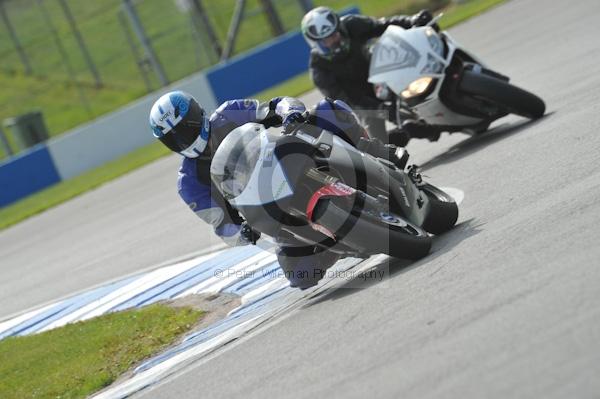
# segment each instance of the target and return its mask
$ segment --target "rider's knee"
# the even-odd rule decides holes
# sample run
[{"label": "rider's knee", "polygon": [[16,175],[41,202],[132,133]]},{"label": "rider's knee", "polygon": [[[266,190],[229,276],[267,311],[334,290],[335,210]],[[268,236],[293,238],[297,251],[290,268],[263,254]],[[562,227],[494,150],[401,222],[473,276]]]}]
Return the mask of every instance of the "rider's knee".
[{"label": "rider's knee", "polygon": [[306,289],[317,285],[319,281],[325,277],[327,269],[333,265],[340,257],[329,252],[312,253],[311,249],[300,249],[292,247],[280,247],[277,254],[280,266],[291,287],[302,289]]}]

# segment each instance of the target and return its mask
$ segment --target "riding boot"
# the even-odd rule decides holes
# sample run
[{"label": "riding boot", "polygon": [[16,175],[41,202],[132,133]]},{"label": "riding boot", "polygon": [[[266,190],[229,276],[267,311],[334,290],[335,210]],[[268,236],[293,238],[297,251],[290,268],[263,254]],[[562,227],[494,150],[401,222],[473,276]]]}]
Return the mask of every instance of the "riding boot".
[{"label": "riding boot", "polygon": [[326,276],[326,271],[336,263],[340,259],[340,255],[332,252],[314,247],[306,246],[297,247],[293,246],[280,246],[277,250],[277,256],[279,264],[285,276],[290,283],[290,287],[297,288],[301,290],[307,289],[318,284],[318,282]]},{"label": "riding boot", "polygon": [[415,119],[405,120],[402,124],[402,129],[412,138],[425,138],[431,141],[437,141],[440,137],[441,131],[438,129],[421,121],[413,120]]},{"label": "riding boot", "polygon": [[409,135],[407,131],[401,128],[397,127],[387,132],[388,136],[388,140],[389,144],[393,144],[399,147],[406,147],[406,146],[410,140],[411,136]]}]

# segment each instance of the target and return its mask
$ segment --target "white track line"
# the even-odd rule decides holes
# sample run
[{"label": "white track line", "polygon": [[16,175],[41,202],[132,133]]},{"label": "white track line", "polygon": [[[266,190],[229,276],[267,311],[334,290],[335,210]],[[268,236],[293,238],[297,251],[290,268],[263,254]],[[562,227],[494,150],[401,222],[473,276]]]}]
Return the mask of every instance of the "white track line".
[{"label": "white track line", "polygon": [[207,255],[153,271],[97,300],[94,301],[70,314],[51,323],[39,331],[46,331],[66,324],[72,322],[84,320],[104,314],[112,308],[157,285],[186,271],[211,258],[221,253]]}]

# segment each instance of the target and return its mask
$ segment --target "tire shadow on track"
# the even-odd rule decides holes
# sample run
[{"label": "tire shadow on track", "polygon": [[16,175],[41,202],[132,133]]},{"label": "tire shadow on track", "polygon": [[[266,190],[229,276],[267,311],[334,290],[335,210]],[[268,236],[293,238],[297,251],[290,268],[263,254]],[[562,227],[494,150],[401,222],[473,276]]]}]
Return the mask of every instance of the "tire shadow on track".
[{"label": "tire shadow on track", "polygon": [[445,152],[419,165],[422,170],[426,170],[444,164],[451,163],[468,156],[473,153],[481,149],[520,132],[537,124],[554,114],[554,110],[535,120],[521,120],[511,123],[505,123],[495,127],[483,133],[472,136],[452,146]]},{"label": "tire shadow on track", "polygon": [[366,279],[358,276],[343,283],[336,285],[334,290],[326,290],[311,298],[302,308],[307,308],[328,300],[338,300],[366,289],[383,284],[388,284],[393,280],[408,272],[420,267],[432,267],[429,276],[433,276],[443,268],[452,266],[452,261],[460,254],[458,252],[448,260],[441,264],[435,264],[434,261],[438,258],[454,250],[459,243],[481,232],[483,224],[478,224],[476,220],[472,218],[458,224],[450,231],[435,237],[431,252],[428,256],[420,260],[416,261],[389,258],[385,261],[363,272],[362,275],[370,274],[375,275],[383,275],[384,279]]}]

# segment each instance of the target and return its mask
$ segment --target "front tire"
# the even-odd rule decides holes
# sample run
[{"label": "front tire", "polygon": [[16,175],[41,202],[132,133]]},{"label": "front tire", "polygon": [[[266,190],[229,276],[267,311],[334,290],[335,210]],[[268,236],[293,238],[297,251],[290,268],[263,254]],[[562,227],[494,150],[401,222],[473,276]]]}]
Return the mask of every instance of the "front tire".
[{"label": "front tire", "polygon": [[476,73],[465,69],[459,87],[461,91],[491,101],[507,111],[522,116],[532,119],[536,119],[542,117],[545,111],[545,102],[537,96],[529,92],[504,81],[482,73]]},{"label": "front tire", "polygon": [[430,206],[429,211],[422,226],[426,231],[432,234],[438,235],[450,230],[455,226],[459,214],[458,207],[453,198],[443,191],[434,186],[426,183],[424,186],[419,187],[428,197]]},{"label": "front tire", "polygon": [[422,258],[429,254],[432,244],[432,240],[422,228],[409,223],[397,215],[370,210],[363,209],[359,215],[345,209],[345,206],[334,199],[330,199],[318,204],[313,217],[315,222],[325,227],[334,233],[338,241],[347,246],[369,255],[383,253],[393,257],[414,260]]}]

